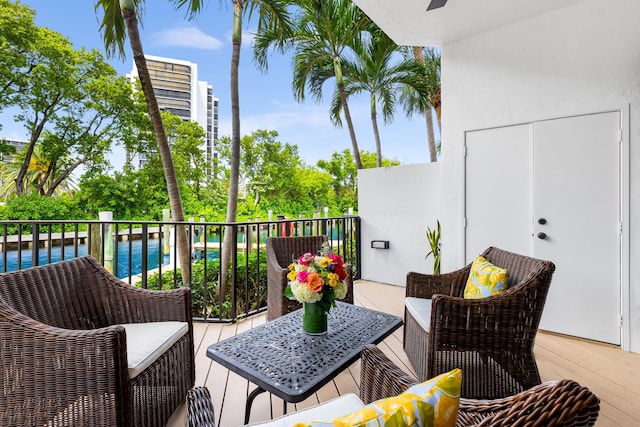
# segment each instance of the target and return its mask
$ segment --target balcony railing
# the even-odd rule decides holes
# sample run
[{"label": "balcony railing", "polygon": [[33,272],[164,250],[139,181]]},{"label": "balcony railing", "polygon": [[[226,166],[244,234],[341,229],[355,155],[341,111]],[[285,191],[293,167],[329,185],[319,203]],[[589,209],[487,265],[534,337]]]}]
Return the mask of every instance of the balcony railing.
[{"label": "balcony railing", "polygon": [[[327,234],[333,250],[352,266],[355,280],[360,277],[360,219],[356,216],[341,217],[230,223],[192,222],[105,221],[0,221],[0,272],[8,272],[91,254],[107,269],[126,282],[146,289],[169,289],[183,286],[177,251],[175,227],[182,226],[186,228],[191,256],[190,271],[194,319],[207,321],[226,322],[265,310],[267,301],[266,237]],[[227,233],[233,243],[230,258],[224,260],[223,243]],[[220,268],[225,265],[230,266],[223,275]]]}]

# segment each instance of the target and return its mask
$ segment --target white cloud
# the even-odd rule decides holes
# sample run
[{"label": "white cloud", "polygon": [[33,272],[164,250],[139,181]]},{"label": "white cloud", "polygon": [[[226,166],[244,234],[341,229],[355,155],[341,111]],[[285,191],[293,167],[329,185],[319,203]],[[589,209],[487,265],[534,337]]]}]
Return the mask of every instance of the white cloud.
[{"label": "white cloud", "polygon": [[[275,105],[277,110],[261,114],[244,115],[241,119],[241,131],[242,135],[247,135],[258,129],[273,130],[280,132],[286,128],[295,128],[302,126],[307,128],[312,127],[320,127],[331,126],[328,115],[328,111],[326,106],[314,105],[312,106],[295,104],[293,105]],[[230,135],[231,131],[231,120],[220,120],[219,127],[221,136]]]},{"label": "white cloud", "polygon": [[210,50],[216,50],[221,48],[225,44],[217,38],[206,34],[196,27],[188,26],[182,26],[169,29],[156,33],[152,36],[153,44],[159,47],[186,47]]}]

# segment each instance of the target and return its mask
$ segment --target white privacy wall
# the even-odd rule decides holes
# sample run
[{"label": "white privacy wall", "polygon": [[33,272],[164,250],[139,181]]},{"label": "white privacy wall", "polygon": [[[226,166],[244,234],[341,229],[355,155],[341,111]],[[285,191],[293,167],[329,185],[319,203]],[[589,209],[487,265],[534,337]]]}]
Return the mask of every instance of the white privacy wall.
[{"label": "white privacy wall", "polygon": [[[424,259],[429,250],[426,235],[427,227],[433,229],[440,214],[441,165],[436,163],[358,170],[358,213],[361,219],[361,240],[362,244],[361,269],[363,279],[404,286],[406,281],[406,274],[410,271],[432,273],[433,258]],[[389,249],[371,249],[371,240],[389,240]]]},{"label": "white privacy wall", "polygon": [[[582,114],[629,108],[631,120],[627,127],[630,144],[630,258],[629,288],[623,290],[623,313],[631,320],[626,339],[632,351],[640,352],[640,261],[640,183],[639,179],[640,101],[640,0],[586,0],[574,5],[466,39],[446,44],[442,48],[443,140],[442,207],[441,220],[447,244],[443,249],[443,272],[462,267],[464,260],[463,192],[464,176],[463,148],[466,131]],[[491,207],[508,209],[508,194],[499,204],[494,198]],[[593,261],[585,260],[585,268],[593,268]],[[510,159],[496,159],[496,167]]]}]

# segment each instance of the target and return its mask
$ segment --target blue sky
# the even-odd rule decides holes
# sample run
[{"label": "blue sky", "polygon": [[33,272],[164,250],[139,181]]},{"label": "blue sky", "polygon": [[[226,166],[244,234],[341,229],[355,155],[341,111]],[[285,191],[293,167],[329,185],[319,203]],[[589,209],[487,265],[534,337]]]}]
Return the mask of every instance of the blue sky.
[{"label": "blue sky", "polygon": [[[347,128],[334,128],[329,119],[329,102],[334,80],[327,82],[322,103],[316,103],[309,95],[304,103],[298,103],[293,97],[291,86],[291,57],[275,54],[269,58],[269,69],[267,73],[259,72],[252,61],[251,32],[256,27],[246,23],[240,62],[240,96],[241,134],[246,135],[257,129],[276,130],[280,141],[297,145],[301,158],[311,165],[322,159],[329,159],[333,152],[352,148]],[[186,20],[184,12],[176,12],[167,0],[150,0],[145,2],[142,18],[141,38],[146,54],[187,60],[198,64],[199,80],[204,80],[213,86],[214,96],[220,99],[219,120],[220,136],[231,135],[231,116],[229,82],[232,18],[231,1],[212,0],[207,3],[202,13],[192,21]],[[20,0],[36,11],[36,25],[48,27],[68,37],[76,48],[95,48],[105,53],[93,1],[83,0]],[[392,124],[384,126],[379,118],[383,156],[398,160],[403,164],[425,163],[429,160],[424,118],[417,116],[407,120],[402,111],[398,111]],[[375,152],[375,144],[370,118],[368,96],[362,95],[349,101],[360,149]],[[5,115],[0,117],[3,125],[0,135],[7,137],[26,139],[26,132]],[[121,75],[131,72],[133,64],[127,39],[125,47],[126,59],[112,58],[108,60]],[[116,167],[122,163],[123,153],[115,151],[111,160]]]}]

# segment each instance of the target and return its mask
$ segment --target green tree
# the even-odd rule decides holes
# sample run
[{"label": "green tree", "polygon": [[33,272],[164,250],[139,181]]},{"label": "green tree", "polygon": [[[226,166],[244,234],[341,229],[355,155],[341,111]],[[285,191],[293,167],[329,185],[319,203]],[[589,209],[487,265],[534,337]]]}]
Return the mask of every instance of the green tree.
[{"label": "green tree", "polygon": [[[418,75],[423,79],[422,90],[416,90],[416,88],[408,85],[403,87],[400,99],[404,106],[405,113],[410,116],[416,113],[425,115],[430,156],[430,161],[437,162],[437,151],[432,114],[432,107],[435,111],[438,124],[438,128],[441,129],[441,119],[440,113],[441,109],[440,80],[440,53],[436,50],[432,48],[424,48],[415,46],[411,48],[414,57],[422,66],[422,72]],[[409,55],[405,50],[405,58]]]},{"label": "green tree", "polygon": [[[243,199],[247,200],[247,193],[252,193],[254,204],[258,205],[265,197],[269,200],[280,199],[290,193],[291,186],[295,184],[295,170],[304,164],[298,154],[297,147],[290,144],[284,144],[276,140],[279,134],[275,131],[258,130],[241,139],[240,166],[240,179],[245,192]],[[221,158],[228,162],[231,155],[231,142],[229,138],[221,138],[218,145]]]},{"label": "green tree", "polygon": [[[331,186],[334,191],[336,199],[334,203],[342,213],[349,207],[357,207],[357,169],[349,150],[345,150],[341,152],[334,152],[330,160],[319,160],[316,165],[320,170],[325,172],[331,176]],[[377,164],[377,157],[376,153],[362,151],[361,156],[363,164],[363,168],[375,168]],[[382,163],[383,167],[400,165],[400,162],[396,160],[391,160],[383,158]]]},{"label": "green tree", "polygon": [[322,100],[322,87],[327,80],[335,77],[336,86],[341,99],[352,145],[353,155],[358,169],[362,168],[359,149],[344,86],[342,63],[345,57],[360,45],[365,31],[372,29],[373,23],[351,0],[300,0],[295,3],[299,6],[294,19],[296,23],[293,34],[287,38],[283,38],[281,34],[269,31],[258,31],[254,44],[254,58],[261,69],[267,70],[267,54],[272,46],[281,51],[293,49],[293,91],[297,100],[304,101],[306,86],[317,101]]},{"label": "green tree", "polygon": [[30,139],[23,156],[23,162],[19,169],[15,179],[16,193],[20,195],[29,192],[25,182],[34,149],[46,125],[56,119],[67,103],[83,97],[82,90],[83,85],[87,82],[95,64],[92,60],[97,52],[96,50],[92,59],[86,52],[78,52],[74,51],[69,41],[57,33],[41,28],[37,39],[34,43],[34,50],[25,53],[28,57],[27,61],[30,65],[21,78],[19,93],[15,95],[14,100],[19,112],[14,118],[24,124],[30,134]]},{"label": "green tree", "polygon": [[28,7],[21,4],[17,1],[0,0],[0,112],[5,107],[15,104],[16,98],[24,85],[24,80],[36,64],[36,57],[32,55],[37,40],[42,32],[34,23],[34,11]]},{"label": "green tree", "polygon": [[320,160],[316,163],[318,168],[328,173],[332,178],[332,186],[338,200],[348,200],[352,201],[357,199],[357,169],[353,160],[352,154],[348,149],[341,152],[334,152],[330,160]]},{"label": "green tree", "polygon": [[[382,167],[382,151],[377,118],[379,105],[385,124],[391,123],[394,115],[396,102],[396,94],[399,86],[406,85],[418,92],[423,91],[421,87],[422,80],[419,76],[422,69],[421,64],[411,59],[398,60],[399,47],[383,31],[377,30],[356,50],[354,59],[345,59],[342,64],[344,83],[344,92],[348,100],[352,95],[367,91],[370,96],[370,114],[376,146],[377,160],[377,167]],[[340,115],[343,109],[343,98],[340,92],[336,89],[332,103],[331,118],[334,124],[341,125]]]},{"label": "green tree", "polygon": [[75,195],[74,199],[83,209],[87,218],[95,218],[100,211],[111,211],[117,219],[135,219],[158,220],[162,218],[162,208],[168,205],[168,198],[161,165],[154,165],[160,163],[159,159],[151,162],[139,170],[126,170],[122,172],[116,172],[113,177],[101,174],[95,175],[84,175],[79,185],[80,189]]},{"label": "green tree", "polygon": [[[11,93],[12,89],[5,87],[6,95],[17,110],[14,118],[25,126],[30,135],[26,148],[15,160],[22,160],[19,164],[14,164],[7,173],[11,175],[13,189],[8,188],[6,180],[4,194],[14,193],[20,195],[33,191],[43,195],[52,195],[58,192],[57,187],[64,184],[78,167],[102,168],[107,164],[105,153],[110,150],[112,140],[123,134],[131,134],[134,123],[131,112],[135,110],[131,88],[125,77],[118,77],[115,69],[108,64],[97,50],[74,50],[69,40],[59,34],[43,28],[36,28],[28,50],[23,51],[22,68],[15,68],[16,76],[8,87],[14,86],[17,92]],[[46,160],[47,169],[39,171],[38,180],[33,180],[34,165],[42,166]],[[38,154],[35,162],[31,159],[37,149]]]},{"label": "green tree", "polygon": [[[44,196],[70,194],[76,186],[70,175],[59,176],[56,172],[56,166],[57,162],[64,163],[65,159],[58,157],[52,160],[51,151],[47,151],[41,144],[34,148],[24,180],[29,191]],[[24,162],[24,158],[27,150],[23,150],[16,154],[11,162],[0,164],[0,182],[2,182],[0,189],[0,198],[7,202],[11,197],[17,196],[15,182]]]},{"label": "green tree", "polygon": [[[68,197],[53,198],[48,196],[43,196],[33,192],[17,197],[10,198],[5,205],[0,207],[0,220],[10,220],[14,221],[27,220],[77,220],[82,214],[75,208],[72,200]],[[8,234],[12,234],[18,230],[10,230]],[[22,231],[28,232],[26,229]]]},{"label": "green tree", "polygon": [[204,152],[201,147],[206,135],[205,131],[197,122],[185,121],[178,116],[168,112],[163,112],[162,117],[168,136],[172,142],[171,147],[174,160],[174,164],[179,182],[183,184],[199,201],[202,197],[201,191],[206,180],[207,168],[207,164]]},{"label": "green tree", "polygon": [[[232,51],[230,74],[231,103],[232,119],[231,152],[226,220],[228,224],[236,221],[238,202],[241,135],[240,124],[239,77],[240,50],[242,41],[243,16],[250,18],[257,10],[258,16],[257,33],[267,31],[272,34],[276,34],[281,39],[285,39],[291,30],[291,23],[288,8],[290,0],[232,0],[233,6]],[[232,249],[236,242],[232,239],[225,239],[221,255],[222,271],[228,271],[231,259]],[[226,275],[224,275],[221,286],[223,295],[226,291]],[[231,235],[231,227],[227,227],[225,235]]]},{"label": "green tree", "polygon": [[[106,51],[108,56],[112,56],[117,53],[121,59],[125,57],[124,51],[125,29],[128,35],[135,64],[137,68],[141,86],[147,102],[148,111],[152,122],[166,181],[171,210],[174,220],[181,222],[185,220],[180,192],[170,148],[151,81],[139,33],[137,13],[138,7],[145,0],[95,0],[95,10],[102,8],[103,14],[100,28],[102,32]],[[188,241],[185,227],[177,227],[177,240],[178,252],[181,262],[182,279],[185,284],[190,284],[190,252],[188,246]],[[202,6],[202,0],[172,0],[178,9],[189,2],[190,16],[195,16]]]}]

